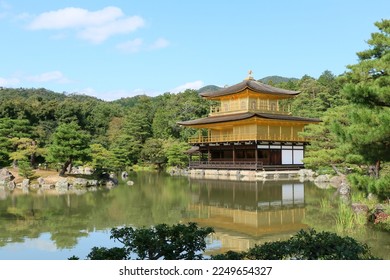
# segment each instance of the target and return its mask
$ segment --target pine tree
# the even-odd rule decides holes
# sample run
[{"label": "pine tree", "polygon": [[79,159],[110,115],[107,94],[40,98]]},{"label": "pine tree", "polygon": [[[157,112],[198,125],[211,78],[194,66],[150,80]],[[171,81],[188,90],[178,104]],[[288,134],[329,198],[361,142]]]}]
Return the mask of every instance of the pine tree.
[{"label": "pine tree", "polygon": [[344,141],[352,144],[356,152],[362,156],[366,162],[376,166],[373,169],[376,177],[379,177],[379,172],[382,161],[390,161],[390,56],[390,20],[383,20],[375,23],[380,32],[371,33],[371,37],[367,42],[370,47],[369,49],[358,53],[359,63],[347,67],[351,70],[345,76],[347,83],[344,89],[344,93],[351,102],[353,106],[349,112],[349,125],[346,126],[340,123],[336,130],[338,134]]},{"label": "pine tree", "polygon": [[76,160],[84,160],[88,157],[89,153],[89,142],[90,138],[89,134],[81,130],[79,125],[74,122],[69,123],[65,123],[58,126],[52,137],[52,142],[48,149],[49,155],[50,160],[54,162],[60,163],[62,165],[59,175],[64,175],[68,167]]}]

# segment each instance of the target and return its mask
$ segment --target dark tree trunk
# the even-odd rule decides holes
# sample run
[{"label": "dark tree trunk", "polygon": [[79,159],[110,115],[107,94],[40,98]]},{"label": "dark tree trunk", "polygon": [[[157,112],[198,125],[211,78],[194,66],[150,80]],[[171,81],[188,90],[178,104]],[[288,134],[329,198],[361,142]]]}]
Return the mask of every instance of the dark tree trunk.
[{"label": "dark tree trunk", "polygon": [[33,168],[35,168],[36,157],[34,153],[32,153],[30,157],[30,163]]},{"label": "dark tree trunk", "polygon": [[68,167],[69,167],[69,164],[70,166],[72,162],[71,160],[67,160],[62,167],[60,171],[59,176],[64,176]]},{"label": "dark tree trunk", "polygon": [[334,164],[331,164],[331,166],[336,173],[336,174],[340,176],[344,176],[346,174],[341,173],[338,169]]},{"label": "dark tree trunk", "polygon": [[379,176],[380,168],[381,163],[380,160],[378,160],[375,165],[375,176],[378,180]]}]

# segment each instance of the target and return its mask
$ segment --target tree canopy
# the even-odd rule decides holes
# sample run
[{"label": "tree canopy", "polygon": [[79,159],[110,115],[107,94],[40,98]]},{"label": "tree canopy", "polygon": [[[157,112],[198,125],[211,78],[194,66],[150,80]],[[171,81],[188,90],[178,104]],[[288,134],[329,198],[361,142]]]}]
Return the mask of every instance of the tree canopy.
[{"label": "tree canopy", "polygon": [[74,122],[66,123],[59,125],[55,131],[52,136],[52,143],[49,148],[48,155],[51,161],[61,164],[61,168],[60,175],[64,175],[68,167],[76,160],[84,161],[90,154],[89,145],[90,136],[86,132],[82,131],[79,125]]}]

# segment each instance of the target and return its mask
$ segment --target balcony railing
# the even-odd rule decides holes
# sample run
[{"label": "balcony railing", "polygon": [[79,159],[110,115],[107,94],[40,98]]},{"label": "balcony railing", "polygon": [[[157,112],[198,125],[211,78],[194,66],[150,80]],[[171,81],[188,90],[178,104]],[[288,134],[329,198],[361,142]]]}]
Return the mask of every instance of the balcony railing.
[{"label": "balcony railing", "polygon": [[278,105],[280,106],[272,105],[274,106],[260,105],[256,105],[250,106],[252,105],[245,104],[245,106],[241,106],[240,104],[232,104],[234,105],[224,106],[211,106],[210,109],[210,116],[214,116],[234,113],[247,112],[268,113],[276,114],[289,115],[291,110],[289,105],[284,106]]},{"label": "balcony railing", "polygon": [[301,142],[305,139],[302,137],[288,135],[272,134],[266,136],[262,135],[259,135],[255,133],[249,133],[247,134],[231,134],[216,136],[194,136],[189,138],[188,142],[191,144],[214,143],[230,142],[247,141],[254,141],[258,140],[263,141],[280,141],[297,142]]}]

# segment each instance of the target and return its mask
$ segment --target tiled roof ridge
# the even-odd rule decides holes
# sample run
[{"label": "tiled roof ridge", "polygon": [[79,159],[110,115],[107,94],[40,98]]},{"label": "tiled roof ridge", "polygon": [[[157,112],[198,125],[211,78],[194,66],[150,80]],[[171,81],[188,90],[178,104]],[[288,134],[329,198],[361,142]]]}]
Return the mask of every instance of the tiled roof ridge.
[{"label": "tiled roof ridge", "polygon": [[261,93],[280,95],[289,95],[293,96],[299,94],[301,91],[294,91],[275,87],[260,82],[253,79],[247,79],[232,86],[226,87],[213,92],[207,92],[201,93],[201,96],[206,98],[222,96],[233,94],[239,92],[248,88],[256,92]]}]

